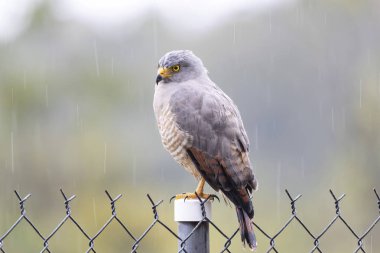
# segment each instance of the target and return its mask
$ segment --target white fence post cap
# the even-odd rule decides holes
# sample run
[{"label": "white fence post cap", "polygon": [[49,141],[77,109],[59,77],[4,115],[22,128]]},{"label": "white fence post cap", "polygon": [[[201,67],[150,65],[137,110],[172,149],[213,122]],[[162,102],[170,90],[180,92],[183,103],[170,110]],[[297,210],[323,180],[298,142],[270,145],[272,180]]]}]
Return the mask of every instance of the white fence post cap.
[{"label": "white fence post cap", "polygon": [[[203,220],[201,205],[200,206],[200,201],[197,199],[186,199],[184,202],[184,199],[176,199],[174,203],[174,220],[177,222],[195,222]],[[211,220],[211,204],[212,200],[210,200],[205,203],[204,204],[206,215],[207,218]],[[201,200],[204,201],[204,199]]]}]

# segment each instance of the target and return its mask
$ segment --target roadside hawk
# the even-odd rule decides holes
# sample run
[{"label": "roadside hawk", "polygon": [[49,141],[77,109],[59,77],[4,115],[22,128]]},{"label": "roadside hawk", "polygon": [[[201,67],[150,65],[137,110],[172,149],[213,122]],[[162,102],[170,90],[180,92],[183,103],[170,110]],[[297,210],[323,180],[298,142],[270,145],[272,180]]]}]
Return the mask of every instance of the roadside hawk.
[{"label": "roadside hawk", "polygon": [[[195,192],[202,197],[208,197],[203,192],[205,181],[216,191],[220,191],[235,205],[240,227],[242,241],[247,244],[253,250],[257,245],[252,222],[254,211],[251,199],[252,191],[257,188],[257,184],[248,155],[249,147],[249,142],[239,111],[233,102],[208,76],[207,71],[200,59],[188,50],[179,50],[166,53],[159,61],[153,105],[156,118],[163,145],[176,161],[200,181]],[[178,194],[176,198],[196,198],[195,193]]]}]

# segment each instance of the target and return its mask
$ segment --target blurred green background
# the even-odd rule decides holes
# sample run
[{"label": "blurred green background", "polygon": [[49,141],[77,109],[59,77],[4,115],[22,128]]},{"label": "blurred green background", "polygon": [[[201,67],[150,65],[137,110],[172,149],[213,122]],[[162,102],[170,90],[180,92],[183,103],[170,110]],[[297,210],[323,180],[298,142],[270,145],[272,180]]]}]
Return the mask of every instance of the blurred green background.
[{"label": "blurred green background", "polygon": [[[299,215],[313,233],[319,234],[335,214],[334,205],[328,190],[332,189],[337,195],[348,194],[342,203],[342,214],[360,235],[379,213],[372,189],[380,186],[380,1],[332,0],[278,1],[197,2],[153,1],[124,3],[120,1],[64,1],[22,0],[13,2],[2,0],[0,18],[0,100],[0,236],[4,233],[19,216],[18,202],[12,190],[17,190],[23,195],[33,193],[26,205],[28,215],[44,235],[48,235],[65,215],[63,200],[59,192],[60,187],[69,195],[76,194],[77,198],[72,203],[73,215],[89,235],[94,235],[112,214],[104,189],[115,196],[122,192],[123,198],[117,202],[118,214],[135,236],[140,236],[153,219],[146,192],[155,200],[165,200],[158,210],[163,221],[174,230],[173,205],[168,201],[174,194],[195,190],[196,181],[174,162],[162,146],[153,114],[152,105],[157,62],[165,52],[176,49],[190,49],[203,59],[211,78],[233,99],[240,109],[251,143],[251,157],[260,186],[254,197],[257,223],[274,235],[291,215],[289,201],[283,190],[288,189],[294,196],[300,192],[304,195],[297,203]],[[39,252],[44,244],[24,221],[4,242],[5,252]],[[52,252],[84,252],[88,245],[86,239],[68,222],[48,244]],[[354,236],[339,222],[319,241],[323,252],[352,252],[357,245]],[[314,243],[298,225],[292,223],[276,241],[279,252],[309,252]],[[112,224],[95,242],[96,252],[129,252],[133,243],[117,224]],[[141,243],[139,252],[176,252],[177,241],[157,225]],[[234,209],[222,203],[214,202],[213,220],[226,233],[231,235],[238,225]],[[379,224],[364,240],[366,252],[380,252],[380,228]],[[219,252],[226,241],[211,229],[211,252]],[[259,244],[258,252],[265,252],[270,242],[257,232]],[[230,249],[233,253],[244,251],[237,235]]]}]

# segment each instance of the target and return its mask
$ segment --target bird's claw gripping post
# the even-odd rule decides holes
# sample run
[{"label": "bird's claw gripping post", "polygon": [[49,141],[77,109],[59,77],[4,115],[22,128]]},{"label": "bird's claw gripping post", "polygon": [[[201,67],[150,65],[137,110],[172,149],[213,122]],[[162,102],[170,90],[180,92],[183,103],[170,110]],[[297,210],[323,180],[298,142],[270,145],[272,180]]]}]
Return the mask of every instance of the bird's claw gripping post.
[{"label": "bird's claw gripping post", "polygon": [[205,194],[203,191],[205,183],[205,179],[203,178],[201,178],[194,193],[185,193],[179,194],[175,196],[170,199],[170,203],[175,197],[176,200],[183,199],[184,199],[185,202],[188,199],[198,199],[201,203],[202,201],[202,199],[207,200],[211,199],[212,201],[215,197],[220,202],[219,198],[216,195],[212,194]]},{"label": "bird's claw gripping post", "polygon": [[[195,194],[197,198],[200,202],[207,202],[209,200],[214,201],[212,200],[217,199],[220,204],[220,200],[218,196],[214,194],[202,194],[200,197],[196,191]],[[204,201],[201,200],[204,199]],[[186,198],[185,199],[186,201]]]},{"label": "bird's claw gripping post", "polygon": [[170,198],[169,203],[171,203],[174,198],[176,200],[181,199],[186,199],[189,194],[193,194],[191,193],[184,193],[186,192],[179,194],[175,195]]},{"label": "bird's claw gripping post", "polygon": [[210,200],[212,201],[215,199],[217,199],[219,203],[220,201],[219,197],[215,194],[204,194],[200,195],[196,192],[192,193],[184,193],[173,196],[170,198],[169,203],[171,203],[175,198],[175,200],[182,199],[184,200],[184,202],[188,199],[197,199],[202,202],[202,198],[203,199],[206,201]]}]

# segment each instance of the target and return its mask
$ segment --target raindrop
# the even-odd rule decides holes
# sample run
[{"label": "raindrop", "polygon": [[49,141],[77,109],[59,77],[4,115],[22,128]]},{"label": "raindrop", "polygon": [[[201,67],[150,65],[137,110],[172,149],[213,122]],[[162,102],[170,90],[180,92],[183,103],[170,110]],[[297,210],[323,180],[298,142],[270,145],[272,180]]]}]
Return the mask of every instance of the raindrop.
[{"label": "raindrop", "polygon": [[255,149],[258,150],[259,149],[258,134],[258,125],[256,125],[255,132]]},{"label": "raindrop", "polygon": [[234,22],[233,31],[233,43],[235,46],[236,42],[236,25]]},{"label": "raindrop", "polygon": [[302,178],[305,178],[305,163],[303,155],[301,158],[301,172]]},{"label": "raindrop", "polygon": [[343,108],[342,113],[343,131],[344,133],[346,130],[346,113],[345,108]]},{"label": "raindrop", "polygon": [[371,61],[371,52],[369,48],[367,48],[367,64],[370,65]]},{"label": "raindrop", "polygon": [[272,30],[272,13],[270,13],[269,16],[269,31],[271,34]]},{"label": "raindrop", "polygon": [[272,127],[273,131],[275,131],[276,133],[277,129],[277,121],[274,119],[272,123]]},{"label": "raindrop", "polygon": [[322,68],[321,64],[318,64],[317,73],[319,83],[320,82],[322,81]]},{"label": "raindrop", "polygon": [[96,204],[95,197],[93,197],[93,211],[94,219],[94,223],[97,229],[98,225],[96,210]]},{"label": "raindrop", "polygon": [[45,102],[47,108],[49,105],[48,89],[48,85],[46,85],[45,88]]},{"label": "raindrop", "polygon": [[360,95],[359,100],[360,108],[362,108],[362,79],[360,79],[359,92],[359,97]]},{"label": "raindrop", "polygon": [[133,186],[135,186],[137,181],[136,178],[136,158],[135,154],[133,154],[132,165],[133,174],[132,176],[133,180],[132,184],[133,182]]},{"label": "raindrop", "polygon": [[14,101],[14,89],[12,86],[11,93],[11,103],[13,107]]},{"label": "raindrop", "polygon": [[299,16],[301,16],[301,12],[299,7],[296,8],[297,13],[296,18],[296,23],[299,24],[300,24],[301,17]]},{"label": "raindrop", "polygon": [[161,182],[165,182],[164,170],[163,166],[160,166],[160,180]]},{"label": "raindrop", "polygon": [[107,143],[104,143],[104,156],[103,167],[103,171],[105,175],[106,173],[107,158]]},{"label": "raindrop", "polygon": [[11,171],[13,175],[14,173],[14,135],[12,130],[11,135]]},{"label": "raindrop", "polygon": [[157,43],[158,45],[157,36],[157,25],[156,16],[153,20],[153,38],[154,54],[156,59],[158,56],[158,47]]},{"label": "raindrop", "polygon": [[81,133],[85,134],[84,128],[84,124],[83,120],[80,120],[80,129]]},{"label": "raindrop", "polygon": [[78,127],[80,125],[79,114],[80,116],[79,111],[79,104],[77,104],[76,109],[76,119]]},{"label": "raindrop", "polygon": [[96,39],[93,44],[94,50],[95,60],[96,68],[97,76],[101,75],[100,74],[99,68],[98,53]]},{"label": "raindrop", "polygon": [[335,132],[335,122],[334,113],[334,109],[332,106],[331,111],[331,128],[332,132]]},{"label": "raindrop", "polygon": [[268,85],[267,88],[267,104],[268,106],[271,105],[272,99],[272,90],[270,85]]},{"label": "raindrop", "polygon": [[23,77],[23,87],[25,91],[26,88],[26,75],[24,70]]},{"label": "raindrop", "polygon": [[114,76],[114,57],[112,57],[111,62],[111,75]]},{"label": "raindrop", "polygon": [[323,105],[322,98],[319,102],[318,108],[319,110],[319,114],[320,118],[322,118],[323,112]]},{"label": "raindrop", "polygon": [[83,247],[81,238],[78,236],[76,236],[77,245],[76,243],[77,247],[77,252],[82,252],[83,250],[82,249]]},{"label": "raindrop", "polygon": [[276,187],[276,196],[277,212],[277,216],[278,220],[280,220],[280,216],[281,212],[280,209],[281,191],[281,175],[282,165],[280,160],[277,164],[277,170]]}]

